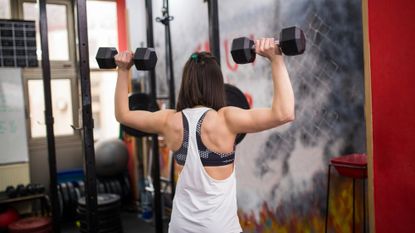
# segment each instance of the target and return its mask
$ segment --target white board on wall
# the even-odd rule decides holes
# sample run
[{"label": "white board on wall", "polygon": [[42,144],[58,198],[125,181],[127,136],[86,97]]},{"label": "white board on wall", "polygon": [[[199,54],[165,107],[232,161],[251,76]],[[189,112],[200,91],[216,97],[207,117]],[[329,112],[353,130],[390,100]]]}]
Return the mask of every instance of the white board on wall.
[{"label": "white board on wall", "polygon": [[0,164],[6,164],[22,162],[28,162],[28,150],[27,133],[25,119],[24,106],[23,89],[21,68],[0,68]]}]

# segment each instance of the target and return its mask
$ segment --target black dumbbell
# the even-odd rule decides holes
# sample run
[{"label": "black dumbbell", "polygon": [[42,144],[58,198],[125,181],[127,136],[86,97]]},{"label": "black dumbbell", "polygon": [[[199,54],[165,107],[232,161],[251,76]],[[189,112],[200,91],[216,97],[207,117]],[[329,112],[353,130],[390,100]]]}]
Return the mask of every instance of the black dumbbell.
[{"label": "black dumbbell", "polygon": [[16,188],[17,196],[22,197],[27,195],[27,191],[25,185],[21,184],[18,184]]},{"label": "black dumbbell", "polygon": [[[302,30],[296,27],[290,27],[288,28],[284,28],[280,33],[280,40],[275,42],[284,54],[288,56],[301,55],[305,50],[305,38],[304,34]],[[243,64],[250,63],[254,61],[256,56],[255,49],[255,45],[254,41],[246,37],[241,37],[233,40],[231,50],[231,54],[234,61],[239,64]]]},{"label": "black dumbbell", "polygon": [[8,197],[9,198],[13,198],[17,197],[17,193],[16,189],[12,186],[7,186],[5,191]]},{"label": "black dumbbell", "polygon": [[[157,56],[154,48],[137,48],[134,54],[134,58],[133,58],[135,66],[137,70],[149,70],[154,69],[157,62]],[[112,69],[116,67],[114,56],[118,53],[117,49],[112,47],[100,47],[97,52],[96,59],[98,64],[101,69]]]},{"label": "black dumbbell", "polygon": [[44,185],[40,184],[35,184],[35,187],[36,193],[41,194],[45,193],[46,189]]},{"label": "black dumbbell", "polygon": [[28,195],[36,194],[37,193],[36,188],[34,184],[27,184],[26,186],[26,190]]}]

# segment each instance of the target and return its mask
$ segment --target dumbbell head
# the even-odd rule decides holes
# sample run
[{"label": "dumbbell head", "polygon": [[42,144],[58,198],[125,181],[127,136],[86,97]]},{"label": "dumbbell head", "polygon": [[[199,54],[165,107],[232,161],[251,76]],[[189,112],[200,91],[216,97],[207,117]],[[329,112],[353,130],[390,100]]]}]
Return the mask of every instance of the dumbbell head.
[{"label": "dumbbell head", "polygon": [[36,192],[39,193],[45,193],[46,189],[44,185],[40,184],[36,184],[35,187]]},{"label": "dumbbell head", "polygon": [[134,55],[134,63],[136,67],[137,70],[153,70],[157,62],[157,56],[154,48],[137,48]]},{"label": "dumbbell head", "polygon": [[17,196],[23,197],[21,196],[25,196],[27,195],[27,191],[25,186],[23,184],[19,184],[19,186],[18,184],[16,188]]},{"label": "dumbbell head", "polygon": [[246,37],[240,37],[233,40],[231,48],[231,54],[234,61],[239,64],[244,64],[253,62],[255,59],[256,55],[254,47],[254,41],[253,41]]},{"label": "dumbbell head", "polygon": [[305,50],[305,37],[303,31],[297,27],[293,27],[285,28],[281,30],[280,36],[279,45],[283,53],[288,56],[291,56],[303,54]]},{"label": "dumbbell head", "polygon": [[15,198],[17,196],[17,192],[15,188],[12,186],[7,186],[6,190],[5,191],[8,197],[11,198]]},{"label": "dumbbell head", "polygon": [[36,192],[35,185],[33,184],[29,184],[26,186],[26,190],[29,195],[36,194]]},{"label": "dumbbell head", "polygon": [[98,50],[96,57],[97,62],[99,66],[99,68],[104,69],[112,69],[116,68],[114,57],[118,52],[116,48],[110,47],[100,47]]}]

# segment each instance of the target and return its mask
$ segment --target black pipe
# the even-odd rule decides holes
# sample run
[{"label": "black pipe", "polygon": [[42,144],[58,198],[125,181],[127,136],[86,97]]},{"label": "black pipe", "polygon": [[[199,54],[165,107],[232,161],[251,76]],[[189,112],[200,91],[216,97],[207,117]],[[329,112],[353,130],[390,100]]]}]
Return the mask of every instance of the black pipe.
[{"label": "black pipe", "polygon": [[218,1],[216,0],[207,0],[208,6],[208,10],[209,30],[209,37],[210,49],[213,56],[215,56],[219,64],[220,64],[220,42],[219,27],[218,6]]},{"label": "black pipe", "polygon": [[86,215],[87,219],[87,232],[98,232],[97,205],[96,171],[95,168],[95,157],[94,144],[93,129],[94,125],[92,115],[91,97],[90,76],[88,42],[87,23],[86,0],[76,0],[78,31],[79,55],[79,62],[82,103],[82,119],[84,159],[86,180],[85,178],[86,190],[86,205],[87,211]]},{"label": "black pipe", "polygon": [[48,159],[49,169],[50,183],[49,185],[52,209],[52,222],[53,232],[60,233],[60,208],[58,199],[57,188],[57,181],[56,150],[55,145],[54,130],[53,126],[54,122],[52,105],[51,88],[51,75],[49,55],[48,44],[48,32],[47,19],[46,4],[45,0],[39,0],[39,21],[40,35],[42,55],[42,62],[43,84],[44,90],[45,112],[46,131],[48,147]]},{"label": "black pipe", "polygon": [[[169,86],[169,109],[176,109],[175,96],[175,83],[173,67],[172,50],[172,46],[170,28],[170,23],[174,18],[169,15],[169,0],[163,0],[162,15],[164,16],[161,18],[157,17],[155,21],[162,23],[165,27],[165,36],[166,58],[166,76],[168,80]],[[173,200],[175,191],[175,183],[174,176],[175,172],[174,161],[172,160],[170,169],[171,185],[171,194]]]},{"label": "black pipe", "polygon": [[[153,165],[153,176],[154,198],[155,225],[155,229],[157,233],[163,233],[162,209],[161,202],[160,179],[159,153],[158,135],[153,135],[152,138]],[[147,46],[154,49],[153,27],[152,4],[152,0],[145,0],[146,16],[147,40]],[[156,78],[155,69],[150,71],[150,97],[153,101],[157,99]]]}]

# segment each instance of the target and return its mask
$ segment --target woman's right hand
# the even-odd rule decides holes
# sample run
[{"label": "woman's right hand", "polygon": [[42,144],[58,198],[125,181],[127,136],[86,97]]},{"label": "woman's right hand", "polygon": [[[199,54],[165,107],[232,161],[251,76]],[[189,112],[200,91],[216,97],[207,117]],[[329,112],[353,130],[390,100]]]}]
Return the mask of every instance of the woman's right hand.
[{"label": "woman's right hand", "polygon": [[278,55],[281,55],[281,52],[279,48],[275,43],[275,39],[273,38],[261,38],[263,39],[256,40],[255,43],[255,51],[257,54],[267,58],[272,62]]},{"label": "woman's right hand", "polygon": [[134,54],[132,52],[128,51],[118,53],[115,57],[114,56],[115,62],[119,70],[123,70],[128,71],[131,67],[133,64],[133,58]]}]

